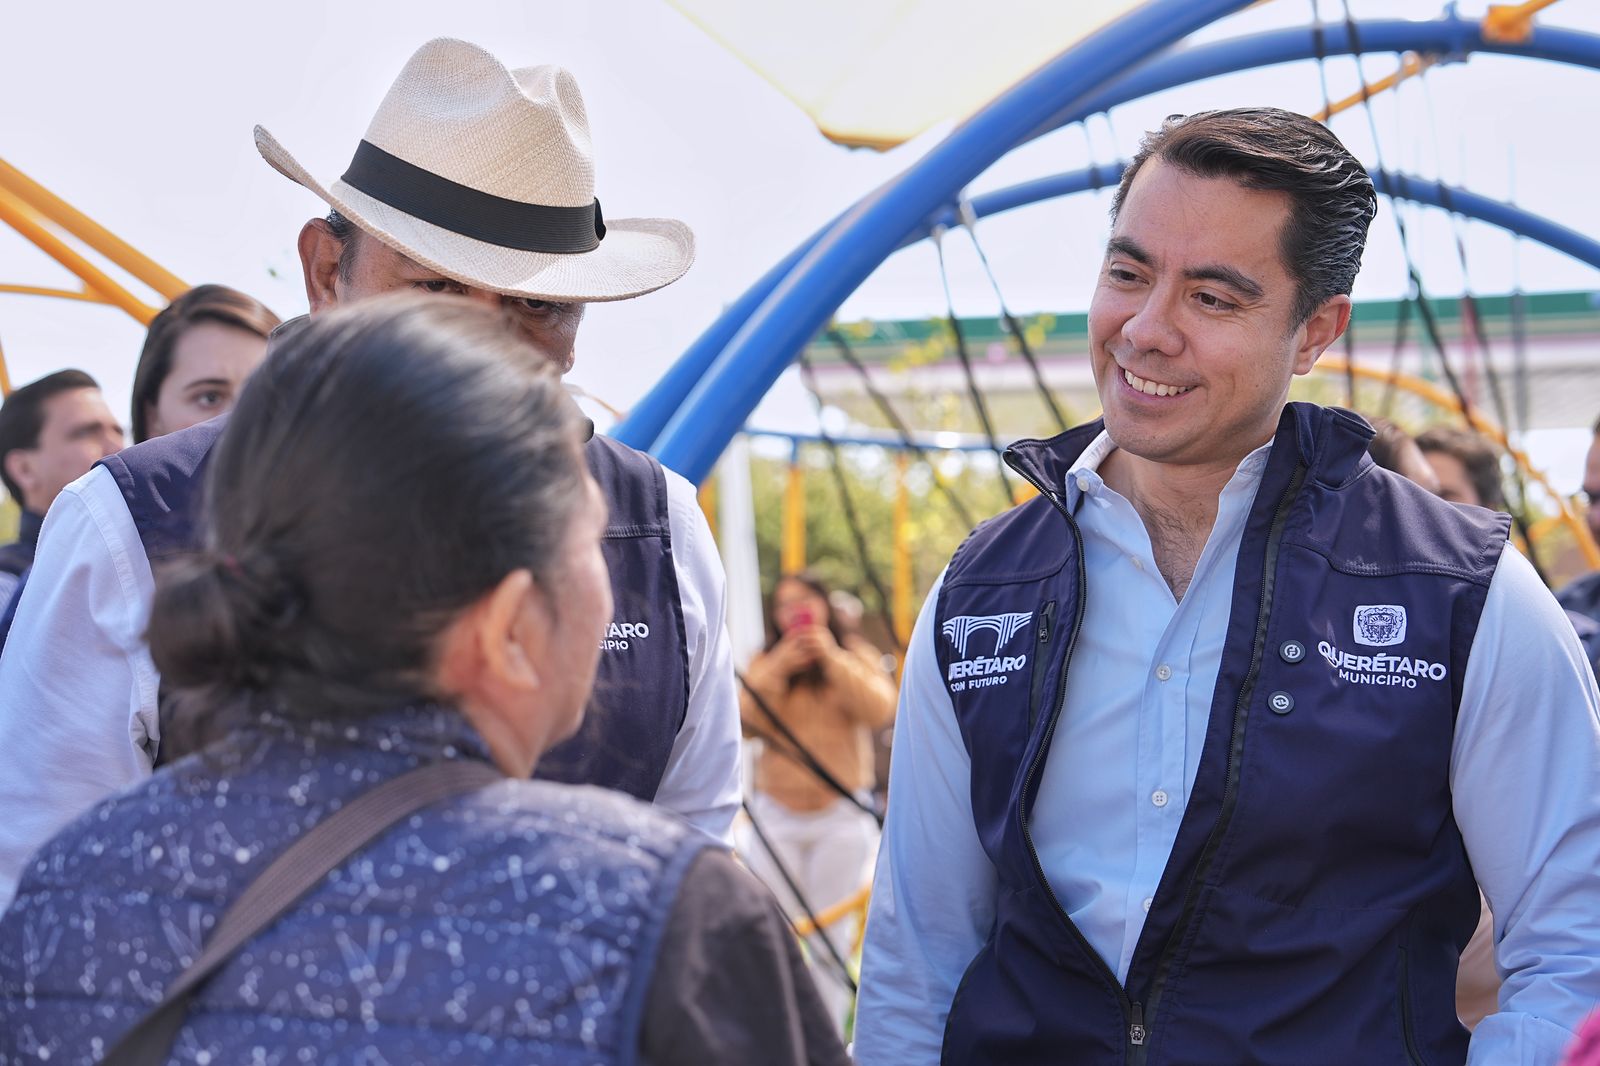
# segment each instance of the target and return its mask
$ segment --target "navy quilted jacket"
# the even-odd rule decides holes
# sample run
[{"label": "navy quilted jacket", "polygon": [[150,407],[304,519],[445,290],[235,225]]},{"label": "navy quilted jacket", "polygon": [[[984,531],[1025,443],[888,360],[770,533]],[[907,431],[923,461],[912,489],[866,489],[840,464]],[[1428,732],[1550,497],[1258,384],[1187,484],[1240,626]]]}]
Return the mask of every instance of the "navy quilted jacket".
[{"label": "navy quilted jacket", "polygon": [[[684,870],[704,845],[704,837],[626,796],[585,787],[507,780],[471,795],[444,801],[402,822],[344,865],[217,974],[196,1000],[172,1061],[198,1064],[603,1063],[632,1060],[653,954]],[[105,1053],[195,955],[228,905],[293,839],[357,792],[429,761],[488,757],[481,740],[454,711],[422,706],[389,712],[351,728],[267,720],[100,804],[47,844],[31,861],[0,927],[0,1063],[92,1063]]]}]

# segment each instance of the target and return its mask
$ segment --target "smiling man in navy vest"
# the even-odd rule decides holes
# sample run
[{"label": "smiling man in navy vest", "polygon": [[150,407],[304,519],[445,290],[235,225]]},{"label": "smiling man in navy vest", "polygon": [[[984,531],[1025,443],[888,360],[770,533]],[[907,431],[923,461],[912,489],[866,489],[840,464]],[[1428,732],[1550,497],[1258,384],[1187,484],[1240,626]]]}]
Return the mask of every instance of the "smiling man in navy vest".
[{"label": "smiling man in navy vest", "polygon": [[890,785],[889,818],[867,930],[855,1052],[863,1066],[894,1064],[1443,1064],[1470,1059],[1453,1007],[1458,954],[1476,925],[1480,883],[1496,915],[1501,1007],[1471,1037],[1470,1062],[1554,1064],[1600,993],[1600,736],[1593,679],[1562,611],[1507,540],[1505,517],[1445,503],[1370,462],[1367,425],[1348,412],[1286,402],[1288,388],[1343,331],[1376,195],[1364,169],[1324,127],[1303,117],[1265,108],[1173,119],[1149,138],[1123,179],[1089,322],[1091,355],[1105,419],[1048,441],[1018,441],[1007,460],[1042,496],[981,526],[957,552],[923,610],[906,663]]},{"label": "smiling man in navy vest", "polygon": [[[639,296],[677,280],[693,261],[693,237],[683,223],[665,219],[603,220],[596,194],[584,104],[570,74],[549,65],[509,71],[485,51],[460,41],[435,40],[415,53],[385,98],[341,179],[323,185],[258,126],[256,144],[269,163],[328,202],[334,213],[306,224],[298,241],[312,313],[396,289],[452,293],[497,305],[564,370],[572,365],[575,334],[587,303]],[[198,495],[208,454],[223,428],[220,420],[137,446],[71,485],[54,507],[0,669],[0,908],[10,899],[20,867],[34,848],[98,799],[147,773],[160,754],[159,681],[142,638],[153,589],[152,564],[195,545]],[[605,641],[593,708],[583,731],[540,762],[539,775],[618,788],[676,811],[710,835],[725,839],[739,803],[739,719],[724,620],[724,575],[691,485],[642,454],[598,436],[587,447],[591,468],[608,499],[611,520],[604,545],[616,604],[614,637]],[[473,550],[471,545],[418,545],[418,550]]]}]

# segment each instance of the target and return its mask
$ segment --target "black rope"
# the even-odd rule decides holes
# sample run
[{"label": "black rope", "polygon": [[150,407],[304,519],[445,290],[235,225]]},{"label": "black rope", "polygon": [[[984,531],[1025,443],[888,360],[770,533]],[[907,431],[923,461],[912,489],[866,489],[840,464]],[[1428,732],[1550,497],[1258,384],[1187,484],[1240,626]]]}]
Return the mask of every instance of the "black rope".
[{"label": "black rope", "polygon": [[1517,411],[1517,427],[1522,431],[1528,430],[1528,408],[1533,398],[1528,387],[1528,304],[1522,290],[1522,277],[1517,277],[1510,291],[1510,356],[1512,360],[1512,393]]},{"label": "black rope", "polygon": [[774,742],[774,749],[784,753],[806,768],[823,783],[854,807],[873,818],[881,829],[884,820],[876,810],[863,803],[854,793],[844,786],[794,734],[750,683],[743,672],[736,670],[736,678],[757,707],[793,750],[788,750]]},{"label": "black rope", "polygon": [[1312,32],[1314,51],[1317,62],[1321,94],[1323,102],[1324,123],[1331,121],[1332,101],[1330,96],[1326,65],[1327,58],[1325,28],[1320,9],[1320,0],[1311,0],[1312,18]]},{"label": "black rope", "polygon": [[[1313,46],[1318,70],[1324,124],[1331,122],[1333,105],[1330,95],[1327,68],[1326,32],[1320,9],[1320,0],[1311,0]],[[1343,337],[1343,344],[1345,359],[1346,405],[1353,411],[1356,407],[1356,374],[1355,321],[1353,309]]]},{"label": "black rope", "polygon": [[1452,191],[1442,179],[1442,153],[1438,145],[1436,113],[1428,73],[1425,69],[1419,77],[1423,90],[1430,123],[1435,133],[1434,153],[1436,174],[1434,182],[1441,206],[1451,220],[1455,249],[1462,274],[1463,291],[1460,302],[1463,316],[1470,318],[1474,339],[1481,354],[1484,370],[1496,416],[1502,426],[1511,427],[1510,413],[1498,371],[1494,366],[1489,338],[1471,288],[1469,262],[1465,242],[1463,218],[1454,205]]},{"label": "black rope", "polygon": [[962,326],[956,314],[950,288],[941,232],[936,230],[932,241],[937,254],[940,275],[947,306],[947,320],[953,334],[957,355],[962,367],[969,395],[988,446],[995,454],[998,464],[996,472],[1002,491],[1005,509],[1014,503],[1010,481],[1006,476],[1003,450],[999,443],[973,369]]},{"label": "black rope", "polygon": [[[1452,365],[1432,308],[1426,296],[1420,273],[1411,250],[1407,229],[1394,190],[1387,192],[1397,226],[1404,260],[1419,314],[1430,343],[1439,358],[1440,369],[1461,409],[1462,418],[1468,427],[1477,431],[1472,418],[1473,407]],[[1400,174],[1387,174],[1383,165],[1381,142],[1370,93],[1361,64],[1362,53],[1358,28],[1351,11],[1349,0],[1341,0],[1347,33],[1356,62],[1363,106],[1369,125],[1378,170],[1387,175],[1386,184],[1399,182]],[[1524,515],[1518,507],[1512,510],[1511,517],[1530,549],[1529,560],[1543,581],[1549,583],[1533,552]],[[1467,289],[1464,253],[1458,234],[1458,249],[1463,257],[1463,290]],[[1523,495],[1522,504],[1526,505],[1525,487],[1518,470],[1516,481]],[[1474,315],[1477,328],[1481,329],[1481,321]],[[1448,211],[1448,199],[1441,199]]]},{"label": "black rope", "polygon": [[741,801],[742,807],[758,840],[770,858],[773,865],[811,924],[837,970],[837,974],[845,983],[853,996],[858,993],[858,987],[848,965],[818,921],[817,916],[750,807],[747,801]]},{"label": "black rope", "polygon": [[1409,327],[1412,303],[1409,293],[1405,298],[1398,302],[1396,317],[1396,329],[1390,361],[1388,379],[1380,406],[1380,413],[1383,417],[1390,418],[1400,373],[1400,363],[1403,350],[1409,338]]},{"label": "black rope", "polygon": [[1345,365],[1347,407],[1353,411],[1356,407],[1356,399],[1355,395],[1356,383],[1355,365],[1356,361],[1354,309],[1352,305],[1352,314],[1344,332],[1343,341]]},{"label": "black rope", "polygon": [[838,350],[843,360],[857,372],[868,395],[900,437],[903,445],[929,467],[933,482],[965,528],[972,529],[976,524],[964,506],[934,465],[931,450],[914,439],[909,428],[887,397],[877,388],[865,366],[856,355],[841,331],[831,326],[827,334]]},{"label": "black rope", "polygon": [[818,415],[818,434],[830,456],[830,469],[838,491],[848,527],[855,545],[863,575],[878,599],[878,613],[897,652],[903,652],[903,645],[895,628],[890,597],[873,564],[859,518],[843,472],[842,460],[837,443],[822,423],[824,403],[815,381],[814,370],[808,356],[802,352],[799,361],[802,382],[812,398]]},{"label": "black rope", "polygon": [[[1522,288],[1519,268],[1514,268],[1515,275],[1509,304],[1512,337],[1514,404],[1517,415],[1519,430],[1526,431],[1530,417],[1531,393],[1528,384],[1527,345],[1527,321],[1525,295]],[[1514,243],[1520,244],[1520,236],[1513,236]]]},{"label": "black rope", "polygon": [[[1410,297],[1414,300],[1426,334],[1439,359],[1441,370],[1470,425],[1471,403],[1454,371],[1411,248],[1409,233],[1394,190],[1388,187],[1383,194],[1388,196],[1396,224],[1404,262],[1411,289]],[[1356,64],[1362,102],[1372,140],[1376,167],[1385,180],[1386,186],[1399,182],[1401,176],[1387,172],[1383,161],[1382,142],[1361,60],[1363,55],[1359,29],[1351,11],[1349,0],[1342,0],[1345,27]]]},{"label": "black rope", "polygon": [[[1409,233],[1394,189],[1388,188],[1384,193],[1390,200],[1391,210],[1395,220],[1408,279],[1411,286],[1410,298],[1414,301],[1429,342],[1439,359],[1441,371],[1470,425],[1471,403],[1454,371],[1411,248]],[[1363,55],[1358,27],[1351,11],[1349,0],[1342,0],[1345,27],[1356,64],[1363,107],[1372,140],[1377,171],[1384,176],[1386,186],[1399,182],[1401,176],[1387,172],[1383,162],[1382,143],[1361,60]]]},{"label": "black rope", "polygon": [[[1451,219],[1455,247],[1463,279],[1463,291],[1460,302],[1462,316],[1470,320],[1473,337],[1479,350],[1496,417],[1503,428],[1512,429],[1511,413],[1499,373],[1494,364],[1493,351],[1484,321],[1470,284],[1471,277],[1462,216],[1455,208],[1451,191],[1437,172],[1442,165],[1442,155],[1435,139],[1436,183],[1441,205]],[[1510,509],[1513,520],[1527,547],[1527,558],[1543,582],[1549,587],[1550,581],[1543,567],[1526,517],[1531,504],[1527,481],[1520,464],[1513,462],[1511,479],[1518,505]],[[1431,123],[1436,118],[1429,78],[1425,70],[1421,80]]]},{"label": "black rope", "polygon": [[1022,327],[1009,308],[988,258],[977,236],[975,222],[969,202],[963,201],[960,206],[959,215],[994,292],[1007,331],[1015,340],[1020,353],[1028,367],[1037,390],[1045,406],[1055,421],[1060,432],[1068,430],[1068,423],[1044,377]]}]

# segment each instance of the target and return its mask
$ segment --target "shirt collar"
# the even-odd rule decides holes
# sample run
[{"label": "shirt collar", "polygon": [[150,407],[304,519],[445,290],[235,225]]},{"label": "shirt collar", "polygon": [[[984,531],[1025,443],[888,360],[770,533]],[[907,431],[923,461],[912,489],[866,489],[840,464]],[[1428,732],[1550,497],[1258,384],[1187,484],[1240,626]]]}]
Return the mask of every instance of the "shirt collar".
[{"label": "shirt collar", "polygon": [[[1071,466],[1066,476],[1064,488],[1069,509],[1075,512],[1083,496],[1097,497],[1105,484],[1097,470],[1116,447],[1106,430],[1102,430]],[[1273,442],[1270,440],[1244,456],[1224,489],[1224,493],[1248,489],[1252,493],[1262,477]]]}]

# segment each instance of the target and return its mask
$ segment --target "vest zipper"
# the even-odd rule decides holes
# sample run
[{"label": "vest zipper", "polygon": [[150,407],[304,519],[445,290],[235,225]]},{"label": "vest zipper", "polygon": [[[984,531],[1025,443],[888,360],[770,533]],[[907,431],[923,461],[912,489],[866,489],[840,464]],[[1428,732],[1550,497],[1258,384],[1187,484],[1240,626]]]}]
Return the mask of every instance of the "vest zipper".
[{"label": "vest zipper", "polygon": [[1037,722],[1040,698],[1047,669],[1046,659],[1053,634],[1053,623],[1058,601],[1051,600],[1046,603],[1040,611],[1029,706],[1029,733]]},{"label": "vest zipper", "polygon": [[1404,1041],[1409,1062],[1421,1066],[1423,1061],[1417,1048],[1413,1032],[1409,988],[1408,950],[1402,946],[1399,950],[1399,1003]]},{"label": "vest zipper", "polygon": [[1142,1048],[1146,1040],[1147,1032],[1143,1020],[1142,1005],[1134,1002],[1131,1006],[1131,1019],[1129,1029],[1129,1043],[1131,1047]]},{"label": "vest zipper", "polygon": [[[1250,703],[1263,660],[1267,631],[1275,589],[1276,567],[1281,538],[1290,508],[1305,481],[1307,465],[1299,461],[1278,503],[1269,532],[1263,565],[1263,580],[1249,669],[1241,686],[1234,714],[1230,747],[1221,805],[1217,821],[1206,841],[1192,874],[1182,908],[1156,967],[1146,1000],[1152,1018],[1157,1011],[1178,945],[1197,905],[1198,890],[1227,830],[1237,799],[1237,788]],[[1144,1066],[1147,1052],[1144,1042],[1129,1039],[1134,1048],[1130,1066]]]},{"label": "vest zipper", "polygon": [[1148,1036],[1140,1006],[1132,1003],[1123,984],[1066,913],[1044,873],[1031,833],[1027,815],[1038,779],[1062,706],[1071,659],[1083,623],[1087,594],[1087,575],[1081,533],[1074,517],[1056,492],[1018,465],[1008,451],[1004,457],[1008,465],[1038,490],[1064,518],[1073,536],[1079,584],[1075,615],[1065,650],[1065,658],[1056,689],[1045,734],[1026,773],[1021,799],[1020,827],[1037,881],[1065,929],[1096,968],[1107,985],[1115,991],[1121,1005],[1129,1047],[1133,1054],[1142,1056],[1143,1043]]}]

